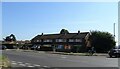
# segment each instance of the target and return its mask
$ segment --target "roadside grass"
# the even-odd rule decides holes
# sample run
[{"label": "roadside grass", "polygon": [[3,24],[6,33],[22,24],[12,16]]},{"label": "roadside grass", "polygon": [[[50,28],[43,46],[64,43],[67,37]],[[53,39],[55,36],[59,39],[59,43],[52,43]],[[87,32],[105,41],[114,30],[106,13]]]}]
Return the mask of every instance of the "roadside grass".
[{"label": "roadside grass", "polygon": [[[69,55],[80,56],[90,56],[90,54],[88,53],[63,53],[63,55]],[[93,56],[98,56],[95,54],[93,54]]]},{"label": "roadside grass", "polygon": [[7,57],[6,56],[0,55],[0,68],[5,67],[10,68],[11,66],[9,61]]}]

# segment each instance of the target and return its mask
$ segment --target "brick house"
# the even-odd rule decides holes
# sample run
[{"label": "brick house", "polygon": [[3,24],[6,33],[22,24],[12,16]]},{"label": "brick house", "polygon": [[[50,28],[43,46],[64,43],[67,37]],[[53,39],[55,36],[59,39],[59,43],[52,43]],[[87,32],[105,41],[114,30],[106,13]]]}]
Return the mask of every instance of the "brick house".
[{"label": "brick house", "polygon": [[88,42],[90,45],[90,42],[88,40],[90,34],[88,33],[90,32],[82,32],[78,31],[77,33],[65,33],[51,34],[43,34],[43,33],[40,35],[35,36],[32,40],[31,38],[31,41],[32,45],[39,45],[42,49],[42,47],[46,47],[47,50],[47,47],[51,48],[51,50],[55,50],[54,49],[57,51],[62,51],[66,52],[64,51],[69,52],[85,52],[86,48],[86,44],[88,47]]}]

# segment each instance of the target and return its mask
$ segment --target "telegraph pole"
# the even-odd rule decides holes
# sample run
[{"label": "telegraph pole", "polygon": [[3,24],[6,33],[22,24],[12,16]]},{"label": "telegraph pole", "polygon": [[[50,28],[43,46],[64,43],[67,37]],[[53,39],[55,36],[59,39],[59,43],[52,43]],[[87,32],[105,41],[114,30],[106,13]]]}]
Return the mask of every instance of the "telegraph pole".
[{"label": "telegraph pole", "polygon": [[[114,26],[113,28],[114,34],[114,41],[116,42],[115,39],[116,35],[115,35],[115,22],[113,26]],[[115,47],[116,45],[116,44],[115,42]]]},{"label": "telegraph pole", "polygon": [[113,26],[114,36],[114,41],[115,39],[115,22]]}]

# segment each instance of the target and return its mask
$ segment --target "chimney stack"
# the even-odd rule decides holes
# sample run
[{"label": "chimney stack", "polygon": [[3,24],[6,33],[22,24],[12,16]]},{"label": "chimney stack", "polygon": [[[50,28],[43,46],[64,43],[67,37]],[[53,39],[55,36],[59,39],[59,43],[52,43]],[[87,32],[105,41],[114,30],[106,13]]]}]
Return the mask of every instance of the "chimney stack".
[{"label": "chimney stack", "polygon": [[80,31],[78,29],[78,34],[80,34]]},{"label": "chimney stack", "polygon": [[40,34],[43,35],[43,34],[44,33]]}]

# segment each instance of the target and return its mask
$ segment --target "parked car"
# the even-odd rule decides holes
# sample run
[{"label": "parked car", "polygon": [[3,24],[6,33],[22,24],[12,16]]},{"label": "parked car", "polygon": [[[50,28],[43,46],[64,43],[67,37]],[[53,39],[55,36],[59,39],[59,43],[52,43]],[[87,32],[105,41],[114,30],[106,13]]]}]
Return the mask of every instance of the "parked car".
[{"label": "parked car", "polygon": [[40,51],[41,49],[41,45],[38,45],[36,49],[36,50]]},{"label": "parked car", "polygon": [[8,48],[4,45],[1,45],[0,48],[2,50],[4,50]]},{"label": "parked car", "polygon": [[17,46],[13,46],[13,49],[17,49]]},{"label": "parked car", "polygon": [[111,49],[108,53],[109,57],[120,57],[120,45],[118,46],[117,46]]},{"label": "parked car", "polygon": [[31,50],[37,50],[37,45],[33,45],[31,48]]},{"label": "parked car", "polygon": [[22,46],[20,46],[19,49],[21,49],[28,50],[28,46],[24,45]]}]

